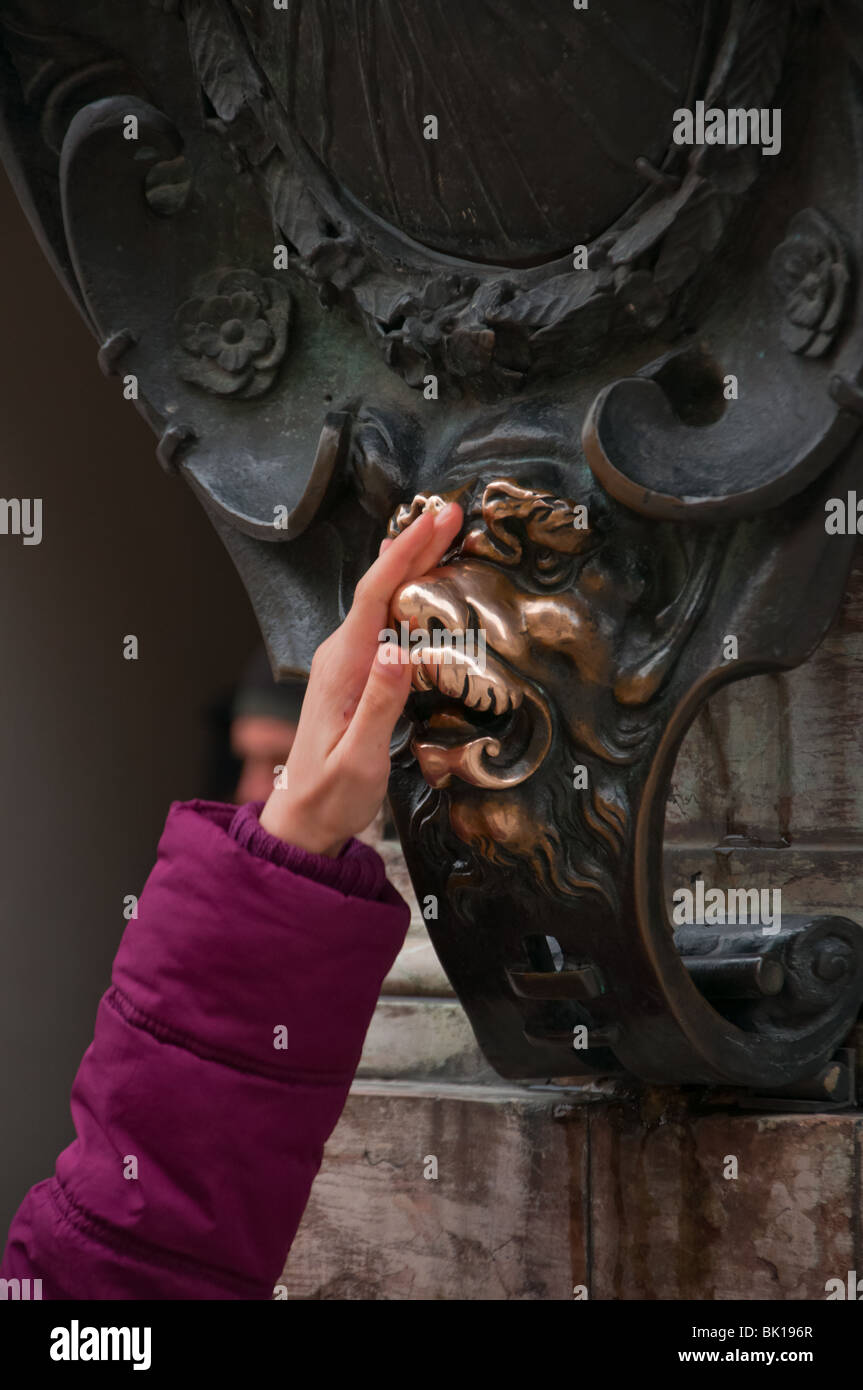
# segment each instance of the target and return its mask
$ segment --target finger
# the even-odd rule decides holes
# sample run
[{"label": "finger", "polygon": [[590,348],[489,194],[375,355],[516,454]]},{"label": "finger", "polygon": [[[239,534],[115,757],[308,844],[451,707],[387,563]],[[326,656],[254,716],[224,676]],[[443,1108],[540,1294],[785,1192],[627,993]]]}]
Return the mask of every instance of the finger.
[{"label": "finger", "polygon": [[424,512],[393,541],[391,546],[374,562],[358,586],[346,624],[350,622],[353,629],[352,636],[356,639],[360,630],[367,632],[377,624],[375,634],[385,625],[390,602],[395,591],[409,579],[424,573],[437,564],[461,526],[463,517],[461,508],[452,502],[438,513]]},{"label": "finger", "polygon": [[362,577],[356,589],[351,613],[360,612],[382,601],[388,601],[391,594],[421,554],[434,534],[435,526],[435,514],[425,511],[387,546]]},{"label": "finger", "polygon": [[340,746],[341,755],[350,763],[367,766],[377,759],[389,758],[389,745],[396,722],[402,712],[410,690],[411,667],[408,661],[393,662],[386,657],[392,656],[393,648],[379,647],[376,652],[361,699]]},{"label": "finger", "polygon": [[386,551],[375,561],[358,586],[350,612],[332,640],[335,645],[336,668],[339,673],[338,689],[332,688],[332,700],[341,704],[339,725],[344,728],[350,716],[346,711],[355,707],[366,684],[370,665],[382,633],[388,630],[390,602],[397,589],[409,579],[426,572],[437,563],[450,544],[462,523],[462,511],[457,505],[451,505],[438,513],[428,512],[421,515],[387,547]]},{"label": "finger", "polygon": [[[427,572],[438,563],[460,528],[464,517],[458,504],[450,504],[437,513],[423,513],[396,538],[382,541],[380,555],[366,574],[371,577],[368,590],[356,596],[351,610],[340,628],[328,639],[314,664],[298,731],[303,743],[327,753],[341,741],[352,724],[368,682],[370,665],[379,647],[380,634],[388,626],[390,601],[397,588],[410,578]],[[400,709],[408,696],[410,665],[406,665],[401,680],[404,686]]]},{"label": "finger", "polygon": [[457,503],[451,502],[436,514],[434,531],[425,549],[417,558],[414,566],[405,579],[420,577],[437,566],[461,528],[464,518],[463,511]]},{"label": "finger", "polygon": [[416,520],[413,537],[408,534],[410,528],[396,538],[383,542],[381,554],[368,570],[358,586],[352,607],[344,621],[326,643],[312,675],[318,702],[324,702],[327,716],[326,738],[331,745],[341,737],[364,690],[381,631],[386,627],[389,596],[399,584],[413,557],[422,551],[427,540],[434,530],[434,517],[430,514]]},{"label": "finger", "polygon": [[421,516],[396,538],[371,566],[357,586],[351,608],[339,632],[339,641],[345,643],[345,650],[354,652],[360,664],[364,684],[380,633],[387,628],[389,607],[392,595],[416,570],[416,565],[426,551],[435,529],[435,517],[429,513]]}]

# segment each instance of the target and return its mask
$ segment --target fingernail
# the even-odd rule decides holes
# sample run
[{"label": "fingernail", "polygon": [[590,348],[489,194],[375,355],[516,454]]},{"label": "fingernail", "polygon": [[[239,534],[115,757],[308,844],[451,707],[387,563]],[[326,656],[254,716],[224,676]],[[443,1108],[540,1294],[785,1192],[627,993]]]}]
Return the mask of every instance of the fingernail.
[{"label": "fingernail", "polygon": [[376,660],[378,669],[399,678],[405,663],[402,659],[393,660],[392,652],[382,645],[378,647],[376,655]]},{"label": "fingernail", "polygon": [[379,549],[379,555],[382,555],[393,542],[391,537],[387,537],[382,540]]},{"label": "fingernail", "polygon": [[447,523],[453,517],[455,506],[454,502],[448,502],[436,513],[435,520],[435,526],[439,527]]}]

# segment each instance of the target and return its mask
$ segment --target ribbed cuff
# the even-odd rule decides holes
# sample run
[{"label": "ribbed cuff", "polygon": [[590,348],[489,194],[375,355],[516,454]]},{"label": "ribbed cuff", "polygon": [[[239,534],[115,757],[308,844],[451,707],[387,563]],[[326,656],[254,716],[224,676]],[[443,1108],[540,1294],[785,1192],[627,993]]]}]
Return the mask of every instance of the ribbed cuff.
[{"label": "ribbed cuff", "polygon": [[349,896],[375,901],[380,900],[387,882],[384,863],[379,854],[370,846],[354,838],[349,840],[338,856],[334,858],[300,849],[265,831],[258,821],[265,802],[249,802],[238,810],[230,824],[228,833],[236,842],[255,855]]}]

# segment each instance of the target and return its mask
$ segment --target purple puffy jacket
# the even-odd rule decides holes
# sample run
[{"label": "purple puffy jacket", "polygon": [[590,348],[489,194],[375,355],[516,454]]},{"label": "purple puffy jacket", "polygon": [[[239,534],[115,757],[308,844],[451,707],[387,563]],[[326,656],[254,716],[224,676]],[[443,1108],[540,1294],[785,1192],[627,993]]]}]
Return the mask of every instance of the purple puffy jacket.
[{"label": "purple puffy jacket", "polygon": [[55,1175],[31,1189],[12,1222],[0,1278],[41,1280],[44,1299],[269,1299],[302,1215],[324,1146],[342,1111],[382,983],[405,937],[410,911],[387,879],[377,852],[354,839],[336,860],[304,853],[265,833],[258,823],[259,804],[236,807],[195,800],[172,805],[151,875],[115,959],[111,987],[100,1002],[94,1036],[75,1079],[71,1104],[77,1139],[58,1157]]}]

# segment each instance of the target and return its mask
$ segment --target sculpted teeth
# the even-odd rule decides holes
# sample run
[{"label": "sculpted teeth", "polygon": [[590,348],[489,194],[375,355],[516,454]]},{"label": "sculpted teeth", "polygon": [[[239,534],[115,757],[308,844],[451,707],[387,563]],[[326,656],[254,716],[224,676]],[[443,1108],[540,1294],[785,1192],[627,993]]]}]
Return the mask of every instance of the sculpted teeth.
[{"label": "sculpted teeth", "polygon": [[466,671],[462,677],[460,669],[443,666],[418,667],[414,676],[414,688],[429,691],[436,689],[470,709],[476,709],[479,713],[510,714],[520,707],[524,700],[524,692],[517,688],[512,689],[501,681],[489,681],[476,671]]},{"label": "sculpted teeth", "polygon": [[501,681],[489,680],[487,675],[469,669],[464,673],[456,666],[441,664],[428,667],[421,665],[416,668],[413,679],[414,688],[421,691],[439,690],[441,694],[462,704],[466,709],[484,713],[491,713],[498,717],[511,714],[523,704],[524,692]]}]

